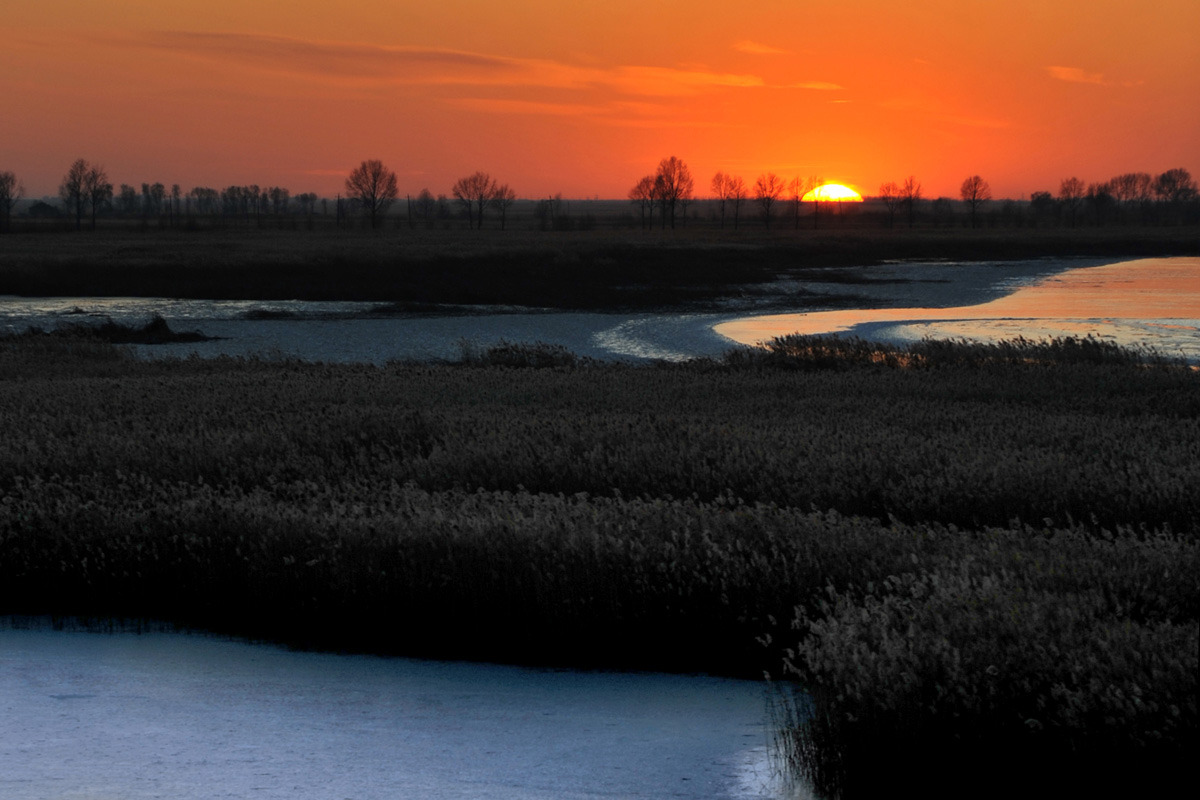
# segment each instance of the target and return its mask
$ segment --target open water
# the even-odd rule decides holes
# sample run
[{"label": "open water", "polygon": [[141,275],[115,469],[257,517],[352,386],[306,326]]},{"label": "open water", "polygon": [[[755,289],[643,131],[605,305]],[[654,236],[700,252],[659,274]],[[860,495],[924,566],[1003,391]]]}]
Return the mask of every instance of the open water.
[{"label": "open water", "polygon": [[[698,313],[574,313],[478,308],[451,314],[394,314],[368,303],[280,301],[203,301],[160,298],[0,298],[0,331],[113,321],[141,325],[158,313],[177,331],[196,330],[219,339],[208,342],[137,347],[143,357],[253,355],[339,362],[362,362],[458,360],[466,347],[482,348],[500,341],[559,344],[581,356],[614,360],[678,360],[717,356],[740,344],[748,345],[791,332],[850,334],[881,341],[904,342],[926,337],[988,340],[1092,335],[1129,345],[1148,344],[1165,353],[1200,361],[1200,259],[1183,257],[1116,261],[1053,259],[1007,262],[906,262],[839,272],[852,274],[853,283],[781,283],[771,287],[748,287],[743,296],[730,298],[730,311]],[[797,288],[854,298],[838,311],[819,310]],[[755,313],[756,304],[768,304],[779,313]]]},{"label": "open water", "polygon": [[9,800],[255,800],[660,800],[773,800],[784,797],[787,786],[771,762],[764,686],[755,682],[694,676],[541,670],[496,665],[295,652],[275,647],[179,633],[117,634],[0,628],[0,797]]},{"label": "open water", "polygon": [[959,304],[943,307],[919,305],[750,316],[717,324],[716,331],[737,342],[750,345],[789,333],[852,335],[875,341],[902,343],[923,339],[963,339],[986,342],[1017,338],[1038,339],[1067,336],[1096,338],[1131,347],[1149,347],[1167,357],[1181,357],[1193,363],[1200,362],[1200,258],[1180,257],[1131,260],[1065,270],[1051,275],[1009,280],[1002,295],[983,304]]}]

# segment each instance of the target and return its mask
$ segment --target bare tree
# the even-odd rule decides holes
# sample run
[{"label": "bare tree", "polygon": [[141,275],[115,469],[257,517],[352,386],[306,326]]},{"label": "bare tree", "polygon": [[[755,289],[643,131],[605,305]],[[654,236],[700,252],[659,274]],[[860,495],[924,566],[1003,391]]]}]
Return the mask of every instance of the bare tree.
[{"label": "bare tree", "polygon": [[659,202],[663,213],[663,227],[665,227],[669,215],[671,227],[675,228],[675,210],[680,201],[690,199],[694,192],[694,180],[687,165],[674,155],[661,160],[654,178]]},{"label": "bare tree", "polygon": [[759,176],[755,184],[755,200],[760,206],[766,227],[770,228],[772,212],[772,208],[784,190],[784,181],[773,173],[767,173]]},{"label": "bare tree", "polygon": [[733,209],[734,225],[734,231],[738,229],[740,214],[740,210],[747,197],[747,192],[744,179],[738,176],[731,176],[728,191],[728,197]]},{"label": "bare tree", "polygon": [[653,226],[653,209],[656,198],[655,193],[655,180],[653,175],[645,175],[629,191],[628,196],[629,200],[638,206],[641,226],[642,229]]},{"label": "bare tree", "polygon": [[977,215],[980,207],[993,197],[989,184],[978,174],[965,179],[960,188],[960,195],[963,201],[969,207],[971,225],[972,229],[978,227]]},{"label": "bare tree", "polygon": [[84,191],[91,214],[91,227],[94,231],[96,225],[96,219],[98,211],[110,203],[113,196],[113,187],[103,167],[96,165],[91,165],[85,174]]},{"label": "bare tree", "polygon": [[794,177],[787,182],[787,188],[790,198],[792,210],[794,229],[798,230],[800,221],[803,198],[807,192],[807,180],[798,177]]},{"label": "bare tree", "polygon": [[1195,201],[1200,194],[1197,188],[1197,183],[1186,169],[1180,168],[1168,170],[1154,178],[1152,187],[1155,196],[1167,207],[1169,216],[1178,222],[1183,222],[1186,205]]},{"label": "bare tree", "polygon": [[70,167],[59,188],[59,195],[68,211],[74,213],[77,231],[82,228],[82,220],[86,209],[90,206],[91,214],[91,226],[94,230],[98,210],[112,200],[113,189],[102,166],[89,164],[85,159],[78,159]]},{"label": "bare tree", "polygon": [[386,168],[380,160],[365,160],[349,174],[345,182],[346,193],[351,197],[358,200],[371,225],[372,229],[377,228],[387,211],[398,196],[397,179],[394,172]]},{"label": "bare tree", "polygon": [[1155,177],[1152,186],[1153,193],[1161,201],[1173,204],[1183,203],[1196,198],[1198,192],[1196,182],[1187,170],[1182,168],[1175,168],[1167,171]]},{"label": "bare tree", "polygon": [[458,180],[452,188],[453,195],[465,208],[468,214],[469,227],[477,227],[482,228],[483,212],[495,191],[496,185],[493,179],[485,172],[477,171],[471,175]]},{"label": "bare tree", "polygon": [[1118,216],[1121,216],[1122,209],[1127,211],[1136,204],[1148,200],[1151,193],[1152,178],[1148,173],[1126,173],[1115,177],[1109,182],[1112,194],[1117,204]]},{"label": "bare tree", "polygon": [[710,187],[714,197],[719,203],[719,212],[720,226],[723,230],[725,223],[726,209],[730,179],[723,171],[717,171],[711,180]]},{"label": "bare tree", "polygon": [[10,229],[11,212],[16,203],[24,195],[24,188],[18,181],[14,173],[10,171],[0,172],[0,233]]},{"label": "bare tree", "polygon": [[501,229],[505,231],[507,211],[512,206],[516,199],[516,193],[510,188],[508,184],[502,184],[495,187],[490,203],[499,211],[501,222]]},{"label": "bare tree", "polygon": [[76,223],[76,229],[80,231],[87,201],[86,188],[87,173],[91,167],[85,159],[77,159],[70,167],[59,188],[59,195],[69,213],[73,213]]},{"label": "bare tree", "polygon": [[901,192],[902,204],[906,211],[907,223],[909,228],[913,228],[922,194],[922,188],[921,184],[915,177],[910,175],[904,182],[901,188]]},{"label": "bare tree", "polygon": [[1076,177],[1072,177],[1062,180],[1060,184],[1059,201],[1068,214],[1070,227],[1075,227],[1079,208],[1086,194],[1086,186],[1082,180]]},{"label": "bare tree", "polygon": [[893,182],[888,182],[880,186],[879,193],[880,198],[883,202],[888,213],[888,228],[894,227],[894,220],[897,212],[903,203],[903,199],[900,187]]}]

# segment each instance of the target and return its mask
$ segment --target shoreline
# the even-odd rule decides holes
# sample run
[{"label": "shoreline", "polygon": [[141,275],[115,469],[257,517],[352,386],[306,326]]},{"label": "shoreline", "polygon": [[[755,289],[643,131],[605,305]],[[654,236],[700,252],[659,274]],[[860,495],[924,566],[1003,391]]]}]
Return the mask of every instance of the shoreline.
[{"label": "shoreline", "polygon": [[1177,348],[1187,359],[1200,360],[1200,343],[1193,343],[1200,328],[1200,258],[1116,259],[1102,263],[1061,264],[1066,268],[1022,277],[1003,292],[983,292],[996,296],[971,304],[965,290],[949,293],[950,304],[924,303],[911,306],[867,305],[854,309],[747,316],[714,326],[716,331],[739,345],[758,346],[773,337],[792,334],[849,336],[895,345],[911,344],[925,338],[994,342],[1013,337],[1034,338],[1072,336],[1096,336],[1122,345]]}]

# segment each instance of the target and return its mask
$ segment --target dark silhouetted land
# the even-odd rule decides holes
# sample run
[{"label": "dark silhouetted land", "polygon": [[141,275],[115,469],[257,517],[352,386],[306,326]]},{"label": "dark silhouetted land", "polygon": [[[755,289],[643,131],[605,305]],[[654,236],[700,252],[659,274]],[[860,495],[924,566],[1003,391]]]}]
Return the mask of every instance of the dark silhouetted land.
[{"label": "dark silhouetted land", "polygon": [[708,304],[741,286],[770,282],[781,277],[847,283],[862,279],[861,273],[838,272],[833,268],[876,264],[891,259],[998,260],[1077,256],[1200,255],[1200,235],[1191,227],[1018,230],[876,230],[744,232],[703,229],[643,233],[624,230],[557,232],[480,230],[281,230],[233,227],[188,231],[113,227],[93,232],[28,232],[0,237],[0,293],[30,296],[150,296],[226,299],[358,300],[417,307],[426,304],[492,304],[577,309],[691,307]]}]

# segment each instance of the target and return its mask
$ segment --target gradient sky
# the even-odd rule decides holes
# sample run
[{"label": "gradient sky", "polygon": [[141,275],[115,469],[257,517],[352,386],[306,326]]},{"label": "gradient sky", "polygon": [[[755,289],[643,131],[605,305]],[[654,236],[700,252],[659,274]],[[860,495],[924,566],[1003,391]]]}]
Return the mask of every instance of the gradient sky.
[{"label": "gradient sky", "polygon": [[980,173],[998,196],[1020,197],[1057,187],[1069,175],[1096,182],[1126,171],[1200,170],[1200,3],[1195,0],[825,0],[603,0],[346,0],[0,0],[0,169],[17,172],[29,196],[53,194],[72,160],[82,157],[105,166],[112,183],[222,186],[255,183],[331,195],[341,190],[345,174],[363,159],[379,158],[398,173],[402,193],[448,193],[455,178],[484,169],[523,196],[621,197],[664,156],[677,155],[691,166],[701,196],[718,169],[752,180],[765,170],[789,177],[823,176],[874,195],[881,183],[916,175],[928,196],[956,196],[963,177]]}]

